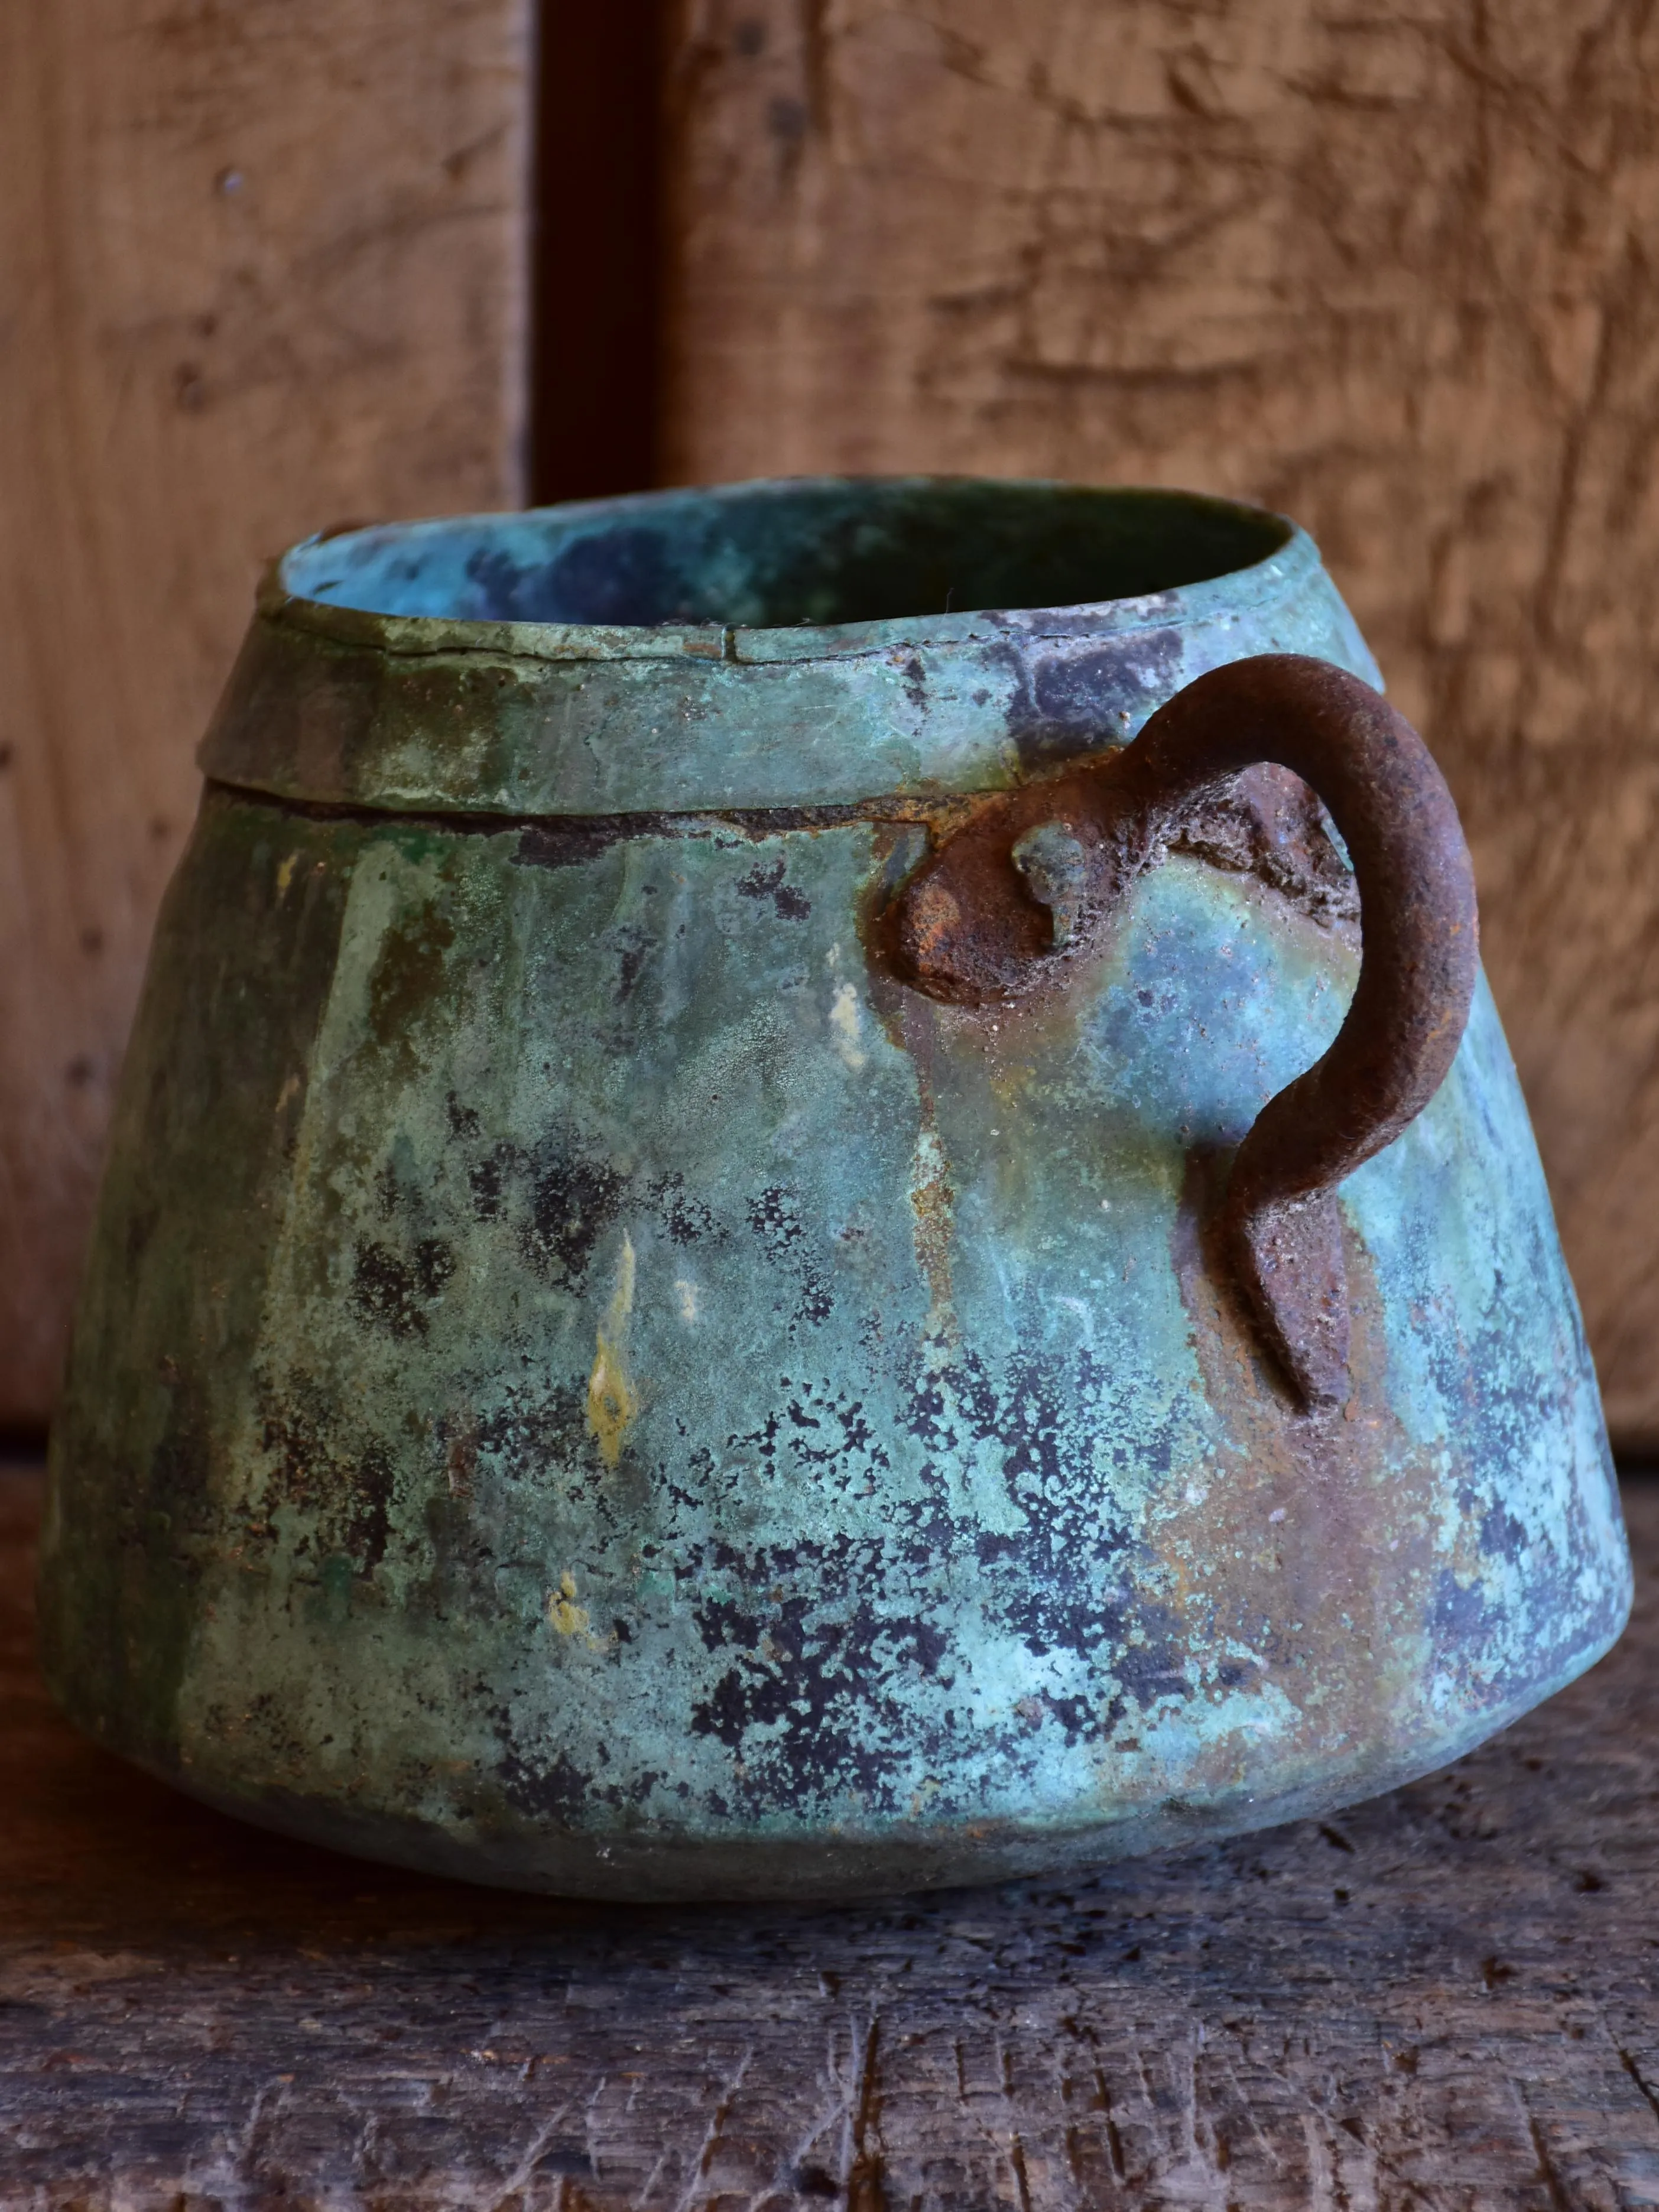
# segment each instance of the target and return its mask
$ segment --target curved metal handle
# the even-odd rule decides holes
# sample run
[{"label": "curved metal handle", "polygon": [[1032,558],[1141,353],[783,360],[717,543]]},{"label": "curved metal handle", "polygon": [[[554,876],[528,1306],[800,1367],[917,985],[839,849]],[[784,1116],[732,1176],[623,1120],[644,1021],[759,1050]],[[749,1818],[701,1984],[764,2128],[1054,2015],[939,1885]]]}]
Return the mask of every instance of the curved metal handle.
[{"label": "curved metal handle", "polygon": [[1435,1095],[1463,1033],[1479,968],[1478,927],[1472,866],[1449,791],[1419,734],[1370,687],[1322,660],[1276,653],[1228,664],[1198,678],[1153,714],[1133,744],[988,801],[909,879],[893,912],[892,945],[900,970],[929,994],[971,1004],[1003,1001],[1054,975],[1201,804],[1253,763],[1273,762],[1301,775],[1328,808],[1353,862],[1361,904],[1364,953],[1358,986],[1340,1032],[1325,1055],[1264,1106],[1235,1158],[1218,1223],[1219,1241],[1264,1338],[1306,1407],[1333,1403],[1346,1394],[1349,1310],[1334,1185],[1391,1141]]}]

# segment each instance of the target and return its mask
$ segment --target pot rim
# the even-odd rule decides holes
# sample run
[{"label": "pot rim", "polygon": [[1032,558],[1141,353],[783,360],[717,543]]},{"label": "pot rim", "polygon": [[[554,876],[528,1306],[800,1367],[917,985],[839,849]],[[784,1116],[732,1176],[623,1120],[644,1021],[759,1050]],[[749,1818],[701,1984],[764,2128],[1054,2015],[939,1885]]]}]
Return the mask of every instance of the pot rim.
[{"label": "pot rim", "polygon": [[[699,659],[753,664],[836,659],[891,653],[896,648],[1100,637],[1185,625],[1282,593],[1322,567],[1318,550],[1306,532],[1288,518],[1252,503],[1164,486],[1077,484],[1060,479],[920,475],[761,478],[723,485],[672,489],[547,507],[337,526],[301,539],[268,565],[257,592],[260,616],[341,643],[402,656],[476,653],[536,662]],[[712,520],[725,508],[799,495],[996,495],[1004,489],[1013,498],[1185,510],[1195,519],[1261,532],[1265,549],[1259,557],[1183,583],[1119,597],[841,621],[782,623],[673,620],[653,623],[508,619],[464,613],[411,613],[320,596],[307,575],[323,548],[371,556],[385,549],[422,544],[439,548],[444,538],[525,542],[532,532],[553,547],[583,536],[583,525],[650,520],[701,507]]]},{"label": "pot rim", "polygon": [[[197,758],[212,781],[281,800],[410,813],[538,818],[858,806],[1000,790],[1066,759],[1127,741],[1162,702],[1207,668],[1260,652],[1308,652],[1380,684],[1376,665],[1306,532],[1267,510],[1158,488],[1071,486],[1039,480],[913,477],[787,479],[319,534],[277,561]],[[905,615],[907,596],[939,606],[961,587],[1168,579],[1187,561],[1217,573],[1135,596],[1057,605]],[[659,624],[506,619],[442,611],[473,561],[477,589],[508,605],[626,611],[688,605],[697,618]],[[376,611],[317,596],[339,548],[355,544],[365,578],[410,561],[411,597],[438,611]],[[725,601],[732,612],[878,611],[869,618],[786,624],[702,620]],[[764,504],[793,498],[803,511],[781,519]],[[590,542],[618,525],[618,543]]]}]

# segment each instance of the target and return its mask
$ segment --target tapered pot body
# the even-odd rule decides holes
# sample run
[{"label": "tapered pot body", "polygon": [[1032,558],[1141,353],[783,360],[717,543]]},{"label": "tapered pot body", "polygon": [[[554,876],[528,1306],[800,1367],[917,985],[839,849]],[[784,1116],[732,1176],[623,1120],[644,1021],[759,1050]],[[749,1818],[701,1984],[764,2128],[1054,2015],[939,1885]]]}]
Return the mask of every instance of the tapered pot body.
[{"label": "tapered pot body", "polygon": [[[884,954],[880,916],[972,796],[1122,738],[1207,665],[1287,647],[1375,673],[1307,540],[1267,516],[1169,496],[916,483],[763,487],[349,537],[301,549],[276,574],[204,752],[208,792],[163,915],[128,1065],[53,1455],[42,1616],[57,1694],[96,1737],[211,1802],[300,1836],[476,1880],[617,1897],[836,1895],[1048,1870],[1341,1805],[1450,1758],[1579,1672],[1623,1625],[1629,1575],[1594,1380],[1515,1074],[1484,985],[1449,1080],[1406,1133],[1340,1188],[1353,1342],[1347,1401],[1310,1415],[1286,1392],[1206,1241],[1229,1160],[1261,1105],[1330,1042],[1353,985],[1359,938],[1340,852],[1284,787],[1197,823],[1056,990],[1003,1006],[948,1006],[911,989]],[[1059,611],[963,612],[949,568],[963,544],[968,596],[1066,596]]]}]

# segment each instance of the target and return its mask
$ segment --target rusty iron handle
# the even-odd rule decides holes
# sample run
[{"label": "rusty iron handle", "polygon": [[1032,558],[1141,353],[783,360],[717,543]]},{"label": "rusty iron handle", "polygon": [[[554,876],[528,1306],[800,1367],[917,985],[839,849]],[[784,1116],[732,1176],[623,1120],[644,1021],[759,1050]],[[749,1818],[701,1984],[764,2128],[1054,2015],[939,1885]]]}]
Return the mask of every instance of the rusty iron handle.
[{"label": "rusty iron handle", "polygon": [[1247,767],[1267,761],[1295,771],[1322,799],[1347,847],[1360,895],[1364,953],[1358,985],[1337,1038],[1317,1062],[1265,1104],[1236,1155],[1216,1227],[1218,1244],[1266,1341],[1305,1409],[1334,1403],[1347,1395],[1349,1311],[1335,1184],[1390,1142],[1431,1100],[1449,1069],[1466,1024],[1479,968],[1478,926],[1473,869],[1450,793],[1420,737],[1374,690],[1334,665],[1304,656],[1272,654],[1231,663],[1200,677],[1155,713],[1133,743],[989,800],[928,858],[900,893],[892,917],[891,950],[901,973],[930,995],[969,1004],[1004,1003],[1057,974],[1195,811]]}]

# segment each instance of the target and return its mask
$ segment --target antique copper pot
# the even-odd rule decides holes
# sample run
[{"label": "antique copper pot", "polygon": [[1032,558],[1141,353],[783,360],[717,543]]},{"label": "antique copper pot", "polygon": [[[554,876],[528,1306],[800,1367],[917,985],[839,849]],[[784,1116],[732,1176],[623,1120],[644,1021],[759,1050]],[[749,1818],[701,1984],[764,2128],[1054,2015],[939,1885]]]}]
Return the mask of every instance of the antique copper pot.
[{"label": "antique copper pot", "polygon": [[302,1838],[483,1881],[618,1897],[836,1895],[1043,1871],[1331,1809],[1453,1758],[1588,1666],[1623,1625],[1630,1578],[1595,1382],[1515,1073],[1478,965],[1471,873],[1449,799],[1301,531],[1267,513],[1173,494],[945,480],[770,483],[354,532],[301,544],[277,564],[205,745],[202,816],[167,900],[126,1070],[53,1457],[41,1595],[51,1680],[82,1728],[207,1801]]}]

